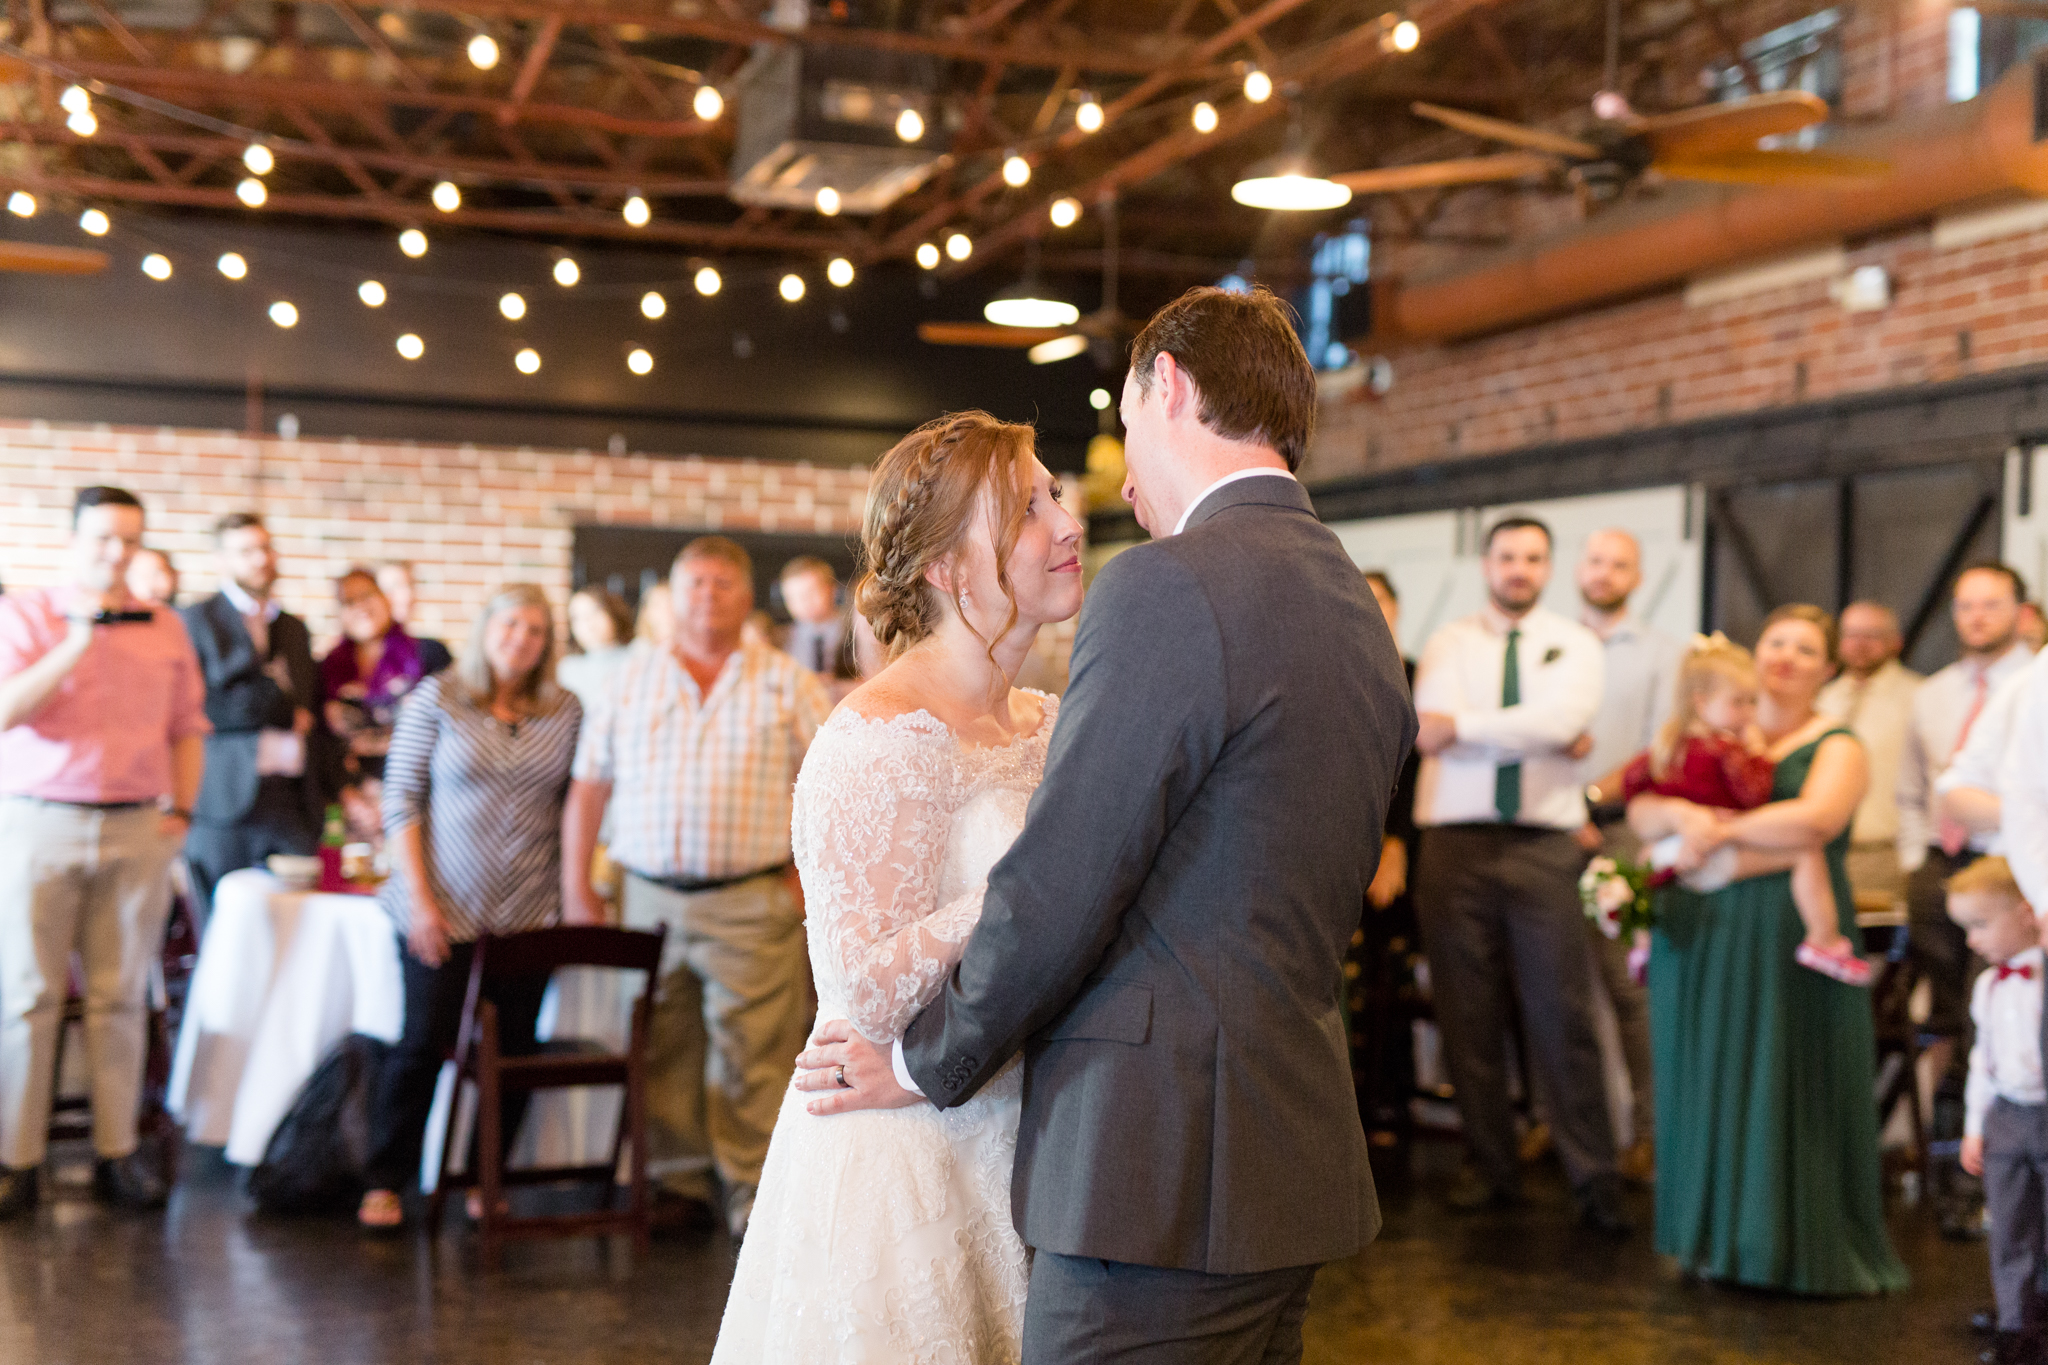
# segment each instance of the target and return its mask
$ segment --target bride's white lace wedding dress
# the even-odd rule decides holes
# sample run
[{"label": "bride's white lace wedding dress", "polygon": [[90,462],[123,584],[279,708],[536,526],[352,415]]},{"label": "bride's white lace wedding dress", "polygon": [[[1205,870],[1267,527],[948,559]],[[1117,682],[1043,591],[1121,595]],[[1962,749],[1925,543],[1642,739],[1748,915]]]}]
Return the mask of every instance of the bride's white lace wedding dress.
[{"label": "bride's white lace wedding dress", "polygon": [[[791,1089],[780,1112],[713,1357],[713,1365],[864,1363],[915,1365],[999,1365],[1019,1359],[1028,1256],[1013,1226],[1010,1193],[1022,1084],[1021,1064],[1015,1060],[973,1099],[944,1113],[928,1105],[819,1118],[805,1111],[806,1093]],[[1021,831],[1027,800],[1040,781],[1058,703],[1047,697],[1041,726],[1006,747],[963,749],[948,727],[925,712],[871,721],[842,708],[818,731],[794,790],[793,848],[804,889],[820,1020],[845,1019],[875,1043],[890,1043],[937,993],[978,920],[988,872]]]}]

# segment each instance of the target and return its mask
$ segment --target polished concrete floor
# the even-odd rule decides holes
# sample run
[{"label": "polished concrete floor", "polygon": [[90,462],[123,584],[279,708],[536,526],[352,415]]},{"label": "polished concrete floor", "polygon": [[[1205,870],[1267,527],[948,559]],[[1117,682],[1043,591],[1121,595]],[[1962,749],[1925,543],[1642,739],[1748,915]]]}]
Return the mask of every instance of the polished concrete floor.
[{"label": "polished concrete floor", "polygon": [[[347,1222],[264,1219],[251,1214],[229,1171],[197,1153],[166,1214],[114,1215],[92,1203],[75,1165],[35,1222],[0,1226],[0,1361],[10,1365],[242,1365],[492,1362],[496,1365],[694,1364],[708,1359],[731,1267],[731,1246],[721,1235],[662,1241],[637,1265],[626,1246],[570,1241],[512,1247],[502,1273],[481,1274],[467,1236],[364,1241]],[[1466,1218],[1446,1211],[1437,1196],[1449,1152],[1425,1147],[1416,1181],[1386,1182],[1387,1233],[1356,1260],[1327,1268],[1317,1285],[1307,1332],[1311,1365],[1385,1361],[1394,1365],[1687,1365],[1974,1361],[1978,1347],[1964,1323],[1988,1296],[1983,1247],[1942,1242],[1925,1210],[1894,1208],[1893,1231],[1916,1279],[1910,1292],[1883,1301],[1805,1302],[1690,1284],[1650,1253],[1647,1232],[1618,1245],[1574,1229],[1560,1184],[1539,1177],[1530,1208]]]}]

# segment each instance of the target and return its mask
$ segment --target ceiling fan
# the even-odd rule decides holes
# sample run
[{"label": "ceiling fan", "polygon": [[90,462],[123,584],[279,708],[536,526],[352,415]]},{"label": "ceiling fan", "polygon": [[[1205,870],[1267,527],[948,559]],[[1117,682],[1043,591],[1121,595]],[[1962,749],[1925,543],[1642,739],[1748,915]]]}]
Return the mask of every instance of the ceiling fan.
[{"label": "ceiling fan", "polygon": [[[927,344],[1031,349],[1033,361],[1047,364],[1091,350],[1098,365],[1110,372],[1122,362],[1122,345],[1137,329],[1135,322],[1121,313],[1118,306],[1118,220],[1114,198],[1104,198],[1099,205],[1104,218],[1102,306],[1097,310],[1062,326],[1019,326],[993,322],[923,322],[917,332]],[[1035,249],[1033,266],[1028,268],[1023,286],[1036,282]],[[1018,287],[1003,292],[1016,295]]]},{"label": "ceiling fan", "polygon": [[12,272],[71,275],[96,273],[106,267],[109,258],[105,252],[91,249],[37,244],[12,241],[0,241],[0,272]]},{"label": "ceiling fan", "polygon": [[1562,175],[1588,187],[1614,192],[1650,173],[1669,179],[1737,184],[1826,186],[1884,177],[1892,168],[1882,160],[1825,151],[1759,148],[1760,139],[1790,133],[1828,119],[1828,103],[1809,92],[1787,89],[1650,117],[1635,114],[1621,96],[1605,91],[1593,102],[1601,121],[1581,137],[1418,101],[1410,107],[1416,115],[1470,135],[1515,146],[1519,151],[1330,175],[1330,179],[1361,195]]}]

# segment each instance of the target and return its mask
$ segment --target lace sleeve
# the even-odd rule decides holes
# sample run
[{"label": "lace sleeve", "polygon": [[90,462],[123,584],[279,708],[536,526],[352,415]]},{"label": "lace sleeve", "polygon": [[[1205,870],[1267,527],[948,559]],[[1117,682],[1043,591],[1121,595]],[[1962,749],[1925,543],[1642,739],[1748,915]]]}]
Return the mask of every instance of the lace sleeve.
[{"label": "lace sleeve", "polygon": [[979,890],[942,907],[936,904],[939,870],[950,830],[955,777],[953,740],[897,722],[879,723],[850,719],[822,729],[807,758],[796,790],[796,856],[808,906],[811,932],[822,937],[827,962],[842,972],[845,1000],[853,1026],[872,1041],[890,1042],[934,995],[961,952],[980,912]]}]

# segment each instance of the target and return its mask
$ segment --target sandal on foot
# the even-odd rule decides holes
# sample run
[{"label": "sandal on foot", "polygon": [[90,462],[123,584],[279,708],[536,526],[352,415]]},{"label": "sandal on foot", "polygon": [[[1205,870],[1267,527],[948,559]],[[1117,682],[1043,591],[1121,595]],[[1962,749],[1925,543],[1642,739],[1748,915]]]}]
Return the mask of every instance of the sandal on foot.
[{"label": "sandal on foot", "polygon": [[1867,988],[1871,982],[1871,967],[1844,940],[1837,951],[1829,952],[1802,941],[1795,953],[1795,959],[1799,965],[1818,972],[1846,985]]}]

